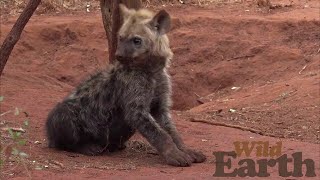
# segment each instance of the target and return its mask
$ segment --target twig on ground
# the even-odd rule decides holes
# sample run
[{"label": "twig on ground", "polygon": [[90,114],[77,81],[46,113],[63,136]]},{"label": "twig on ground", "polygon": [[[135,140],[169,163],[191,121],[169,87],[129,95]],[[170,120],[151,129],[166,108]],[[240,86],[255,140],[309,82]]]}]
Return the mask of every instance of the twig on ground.
[{"label": "twig on ground", "polygon": [[209,97],[213,95],[218,91],[219,91],[220,86],[221,88],[221,83],[215,90],[214,92],[208,95],[205,96],[208,97]]},{"label": "twig on ground", "polygon": [[28,113],[24,111],[23,113],[25,114],[25,117],[29,117],[29,114]]},{"label": "twig on ground", "polygon": [[305,70],[307,66],[306,64],[299,72],[300,75],[304,69]]},{"label": "twig on ground", "polygon": [[13,112],[11,110],[6,112],[5,112],[1,114],[0,115],[1,116],[3,116],[7,114]]},{"label": "twig on ground", "polygon": [[286,92],[282,93],[278,98],[273,101],[276,102],[280,102],[280,101],[285,99],[293,95],[294,94],[296,94],[294,93],[298,91],[296,89],[288,92]]},{"label": "twig on ground", "polygon": [[219,85],[214,92],[215,93],[218,91],[221,86],[221,84],[219,84]]},{"label": "twig on ground", "polygon": [[251,128],[247,127],[243,127],[238,125],[234,125],[222,123],[210,121],[198,119],[193,119],[193,118],[189,120],[192,122],[197,122],[213,125],[217,126],[221,126],[233,128],[238,129],[245,131],[247,131],[257,134],[265,136],[275,137],[280,138],[278,137],[283,138],[283,136],[278,136],[271,134],[265,133],[261,131]]},{"label": "twig on ground", "polygon": [[25,129],[21,128],[7,127],[3,128],[2,129],[2,130],[7,131],[9,131],[11,129],[13,131],[25,133],[27,131]]},{"label": "twig on ground", "polygon": [[53,160],[49,160],[49,163],[59,166],[60,168],[64,168],[64,165],[61,163],[57,161]]},{"label": "twig on ground", "polygon": [[201,96],[194,92],[195,95],[199,98],[201,98]]},{"label": "twig on ground", "polygon": [[254,55],[244,55],[246,56],[242,56],[234,57],[226,60],[228,61],[236,59],[247,58],[256,56]]}]

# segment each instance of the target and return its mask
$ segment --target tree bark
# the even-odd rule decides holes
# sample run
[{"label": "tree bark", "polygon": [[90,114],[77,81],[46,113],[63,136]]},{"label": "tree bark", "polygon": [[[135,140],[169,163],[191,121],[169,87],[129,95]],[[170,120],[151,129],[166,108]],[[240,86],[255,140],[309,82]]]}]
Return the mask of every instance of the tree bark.
[{"label": "tree bark", "polygon": [[125,4],[128,8],[139,9],[142,5],[141,0],[100,0],[100,4],[103,22],[108,42],[109,58],[109,63],[113,63],[115,59],[115,54],[117,47],[117,36],[118,30],[119,30],[122,23],[122,20],[120,16],[119,8],[119,4],[121,3]]},{"label": "tree bark", "polygon": [[12,51],[15,45],[18,41],[24,28],[33,14],[34,12],[37,8],[41,1],[42,0],[30,0],[21,14],[17,20],[9,33],[5,39],[0,49],[0,77],[2,74],[3,70]]}]

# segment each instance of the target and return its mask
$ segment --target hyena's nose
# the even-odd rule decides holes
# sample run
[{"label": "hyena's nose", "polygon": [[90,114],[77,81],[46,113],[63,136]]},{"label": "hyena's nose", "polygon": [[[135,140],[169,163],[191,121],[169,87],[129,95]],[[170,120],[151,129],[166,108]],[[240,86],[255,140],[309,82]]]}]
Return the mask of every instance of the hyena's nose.
[{"label": "hyena's nose", "polygon": [[117,58],[120,57],[121,58],[122,57],[121,53],[118,52],[120,51],[116,51],[116,54],[115,54]]},{"label": "hyena's nose", "polygon": [[123,53],[121,53],[118,49],[115,54],[116,58],[119,59],[123,58]]}]

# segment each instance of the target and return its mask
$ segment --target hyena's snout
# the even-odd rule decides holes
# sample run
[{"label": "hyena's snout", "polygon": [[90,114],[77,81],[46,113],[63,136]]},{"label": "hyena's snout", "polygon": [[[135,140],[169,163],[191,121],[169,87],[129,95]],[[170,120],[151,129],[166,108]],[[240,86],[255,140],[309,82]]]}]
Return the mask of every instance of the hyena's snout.
[{"label": "hyena's snout", "polygon": [[119,44],[115,53],[115,55],[116,59],[120,60],[125,57],[125,50],[123,48],[119,48]]},{"label": "hyena's snout", "polygon": [[117,49],[115,55],[117,60],[122,61],[130,61],[132,58],[134,51],[131,47],[123,43],[119,43],[117,47]]}]

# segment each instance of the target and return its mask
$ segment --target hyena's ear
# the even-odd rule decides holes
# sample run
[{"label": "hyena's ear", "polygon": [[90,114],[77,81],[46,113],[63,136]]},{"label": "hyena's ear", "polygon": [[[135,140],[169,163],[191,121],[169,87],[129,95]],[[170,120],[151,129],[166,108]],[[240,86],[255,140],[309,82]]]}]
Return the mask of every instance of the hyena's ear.
[{"label": "hyena's ear", "polygon": [[170,16],[165,10],[161,10],[154,16],[150,23],[151,27],[155,29],[160,35],[166,34],[170,29],[171,24],[171,20]]},{"label": "hyena's ear", "polygon": [[125,19],[126,19],[132,14],[133,10],[128,9],[124,4],[119,4],[119,6],[120,12],[124,20]]}]

